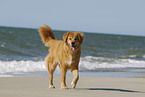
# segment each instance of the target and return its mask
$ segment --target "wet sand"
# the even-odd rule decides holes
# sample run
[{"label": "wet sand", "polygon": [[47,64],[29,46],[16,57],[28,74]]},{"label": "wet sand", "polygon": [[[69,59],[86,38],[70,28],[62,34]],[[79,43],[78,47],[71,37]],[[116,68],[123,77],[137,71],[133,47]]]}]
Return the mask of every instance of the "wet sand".
[{"label": "wet sand", "polygon": [[54,89],[48,89],[48,77],[1,77],[0,80],[0,97],[145,97],[145,78],[108,78],[90,77],[80,77],[79,81],[77,85],[76,89],[71,89],[71,85],[70,85],[72,78],[73,77],[67,77],[67,85],[69,89],[65,90],[61,90],[60,87],[60,77],[54,77],[54,84],[56,88]]}]

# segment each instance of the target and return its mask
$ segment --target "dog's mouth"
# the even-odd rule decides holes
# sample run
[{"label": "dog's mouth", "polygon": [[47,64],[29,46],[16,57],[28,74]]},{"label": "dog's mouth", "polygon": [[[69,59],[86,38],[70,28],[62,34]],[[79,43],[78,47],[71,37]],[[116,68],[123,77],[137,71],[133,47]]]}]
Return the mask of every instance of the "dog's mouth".
[{"label": "dog's mouth", "polygon": [[72,51],[74,51],[77,45],[76,43],[71,43],[70,47]]}]

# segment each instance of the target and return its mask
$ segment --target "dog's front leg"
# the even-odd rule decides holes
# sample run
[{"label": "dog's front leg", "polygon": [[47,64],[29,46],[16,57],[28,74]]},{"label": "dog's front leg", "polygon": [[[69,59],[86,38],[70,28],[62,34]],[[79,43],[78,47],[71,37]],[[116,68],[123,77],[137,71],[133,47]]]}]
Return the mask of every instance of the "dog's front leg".
[{"label": "dog's front leg", "polygon": [[66,76],[67,68],[61,67],[61,89],[67,89],[66,82]]},{"label": "dog's front leg", "polygon": [[71,83],[72,88],[74,89],[76,86],[77,82],[79,78],[79,76],[78,69],[74,69],[73,68],[72,73],[74,77]]}]

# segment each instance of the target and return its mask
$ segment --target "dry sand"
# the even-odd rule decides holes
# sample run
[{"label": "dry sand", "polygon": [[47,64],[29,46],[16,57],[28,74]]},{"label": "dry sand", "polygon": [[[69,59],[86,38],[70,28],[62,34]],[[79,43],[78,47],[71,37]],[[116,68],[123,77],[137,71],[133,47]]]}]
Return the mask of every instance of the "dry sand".
[{"label": "dry sand", "polygon": [[69,88],[68,90],[61,90],[60,87],[60,77],[55,77],[54,80],[54,84],[56,88],[57,89],[48,89],[48,77],[6,77],[1,77],[0,80],[0,97],[145,97],[145,78],[107,78],[89,77],[80,77],[80,79],[76,88],[77,89],[71,89],[70,87],[71,77],[67,77],[67,84]]}]

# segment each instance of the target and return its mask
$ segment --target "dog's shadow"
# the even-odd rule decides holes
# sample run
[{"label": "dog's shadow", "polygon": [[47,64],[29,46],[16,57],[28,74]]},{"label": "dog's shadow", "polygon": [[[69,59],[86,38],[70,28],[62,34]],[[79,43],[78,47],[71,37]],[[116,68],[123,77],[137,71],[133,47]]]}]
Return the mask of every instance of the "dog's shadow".
[{"label": "dog's shadow", "polygon": [[145,92],[137,91],[125,89],[121,89],[109,88],[76,88],[76,90],[88,90],[92,91],[90,90],[97,91],[111,91],[118,92],[122,92],[135,93],[145,93]]}]

